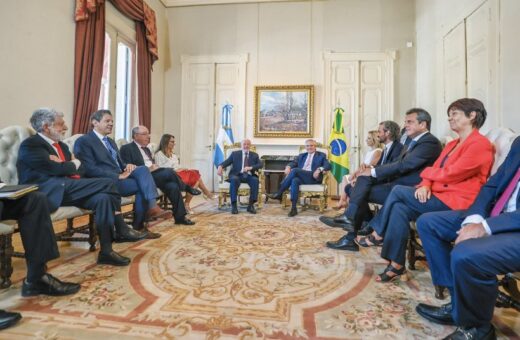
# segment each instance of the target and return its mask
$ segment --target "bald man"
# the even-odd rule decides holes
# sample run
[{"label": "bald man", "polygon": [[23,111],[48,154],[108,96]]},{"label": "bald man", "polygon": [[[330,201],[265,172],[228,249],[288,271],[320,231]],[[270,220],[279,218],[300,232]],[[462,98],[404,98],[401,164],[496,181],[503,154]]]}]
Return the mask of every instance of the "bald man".
[{"label": "bald man", "polygon": [[241,183],[247,183],[250,188],[250,196],[247,211],[252,214],[256,213],[254,205],[258,198],[259,179],[258,178],[257,172],[263,165],[257,153],[250,151],[251,141],[248,139],[244,139],[241,143],[241,150],[235,151],[223,162],[218,167],[217,173],[221,177],[223,173],[223,169],[231,165],[231,169],[229,173],[230,192],[232,209],[231,214],[238,214],[237,202],[238,190]]}]

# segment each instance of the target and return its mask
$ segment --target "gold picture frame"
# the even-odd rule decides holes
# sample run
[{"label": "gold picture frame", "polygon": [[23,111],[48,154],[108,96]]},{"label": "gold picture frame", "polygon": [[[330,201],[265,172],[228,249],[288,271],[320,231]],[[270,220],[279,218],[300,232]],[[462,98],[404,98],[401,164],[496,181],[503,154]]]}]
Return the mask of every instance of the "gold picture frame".
[{"label": "gold picture frame", "polygon": [[313,137],[313,119],[314,89],[314,85],[281,85],[279,86],[255,86],[255,90],[254,137],[279,137],[283,138],[294,137]]}]

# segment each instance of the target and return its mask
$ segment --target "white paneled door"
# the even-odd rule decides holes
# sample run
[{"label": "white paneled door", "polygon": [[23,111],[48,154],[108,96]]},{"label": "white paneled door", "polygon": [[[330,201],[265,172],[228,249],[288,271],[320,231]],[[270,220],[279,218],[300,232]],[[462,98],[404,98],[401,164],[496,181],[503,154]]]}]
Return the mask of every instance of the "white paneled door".
[{"label": "white paneled door", "polygon": [[364,152],[366,135],[369,130],[377,129],[379,122],[389,119],[393,119],[394,114],[393,103],[393,63],[395,56],[394,52],[382,53],[333,53],[328,52],[324,53],[325,65],[325,111],[329,112],[325,126],[325,136],[329,135],[332,124],[334,108],[341,106],[344,110],[344,129],[349,142],[350,170],[353,171],[358,168]]},{"label": "white paneled door", "polygon": [[182,166],[199,170],[204,181],[210,189],[215,189],[218,180],[213,162],[215,141],[220,127],[222,106],[228,103],[233,105],[232,118],[232,128],[236,139],[244,129],[245,85],[245,76],[247,56],[182,56],[182,96],[181,131],[180,142],[177,148],[180,152]]}]

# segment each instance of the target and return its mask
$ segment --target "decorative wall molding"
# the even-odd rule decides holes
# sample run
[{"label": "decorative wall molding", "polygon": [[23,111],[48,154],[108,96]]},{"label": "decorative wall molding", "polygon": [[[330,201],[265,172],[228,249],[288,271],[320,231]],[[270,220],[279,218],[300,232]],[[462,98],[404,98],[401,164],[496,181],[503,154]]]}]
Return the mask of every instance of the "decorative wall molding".
[{"label": "decorative wall molding", "polygon": [[196,6],[212,5],[227,4],[239,4],[258,3],[281,2],[308,1],[312,0],[160,0],[165,7],[173,7]]}]

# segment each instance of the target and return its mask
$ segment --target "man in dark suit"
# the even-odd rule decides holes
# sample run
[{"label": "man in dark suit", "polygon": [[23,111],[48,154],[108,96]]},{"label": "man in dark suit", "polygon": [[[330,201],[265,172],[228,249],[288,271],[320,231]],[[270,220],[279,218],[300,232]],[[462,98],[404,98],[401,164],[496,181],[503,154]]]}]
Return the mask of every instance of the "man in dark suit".
[{"label": "man in dark suit", "polygon": [[[22,285],[22,296],[33,296],[41,294],[56,296],[62,296],[76,293],[80,288],[80,284],[63,282],[46,272],[46,262],[59,257],[59,253],[51,220],[49,208],[45,194],[38,192],[31,192],[16,200],[0,199],[0,219],[16,219],[25,251],[25,259],[27,266],[27,275]],[[0,310],[0,329],[4,329],[13,325],[21,319],[21,314]]]},{"label": "man in dark suit", "polygon": [[[395,161],[383,164],[372,169],[368,168],[358,174],[354,191],[361,190],[356,187],[364,188],[360,199],[352,200],[344,216],[333,220],[337,223],[343,223],[343,228],[349,232],[335,242],[330,241],[326,244],[328,248],[355,251],[359,250],[358,244],[354,242],[361,222],[356,210],[363,206],[362,211],[367,211],[366,200],[377,203],[382,204],[394,186],[399,185],[414,186],[421,181],[420,174],[424,168],[433,164],[443,150],[440,141],[429,132],[431,124],[431,117],[428,112],[420,108],[414,108],[406,111],[405,124],[406,133],[410,141],[409,147],[404,148],[399,156]],[[378,214],[373,218],[378,220]]]},{"label": "man in dark suit", "polygon": [[449,335],[446,339],[496,339],[495,332],[491,322],[498,293],[497,275],[520,271],[520,204],[520,137],[515,139],[505,160],[496,172],[481,189],[473,204],[466,210],[435,212],[423,214],[417,221],[417,226],[430,268],[433,284],[446,287],[450,290],[451,302],[438,307],[420,303],[415,310],[422,316],[433,322],[458,326],[455,332]]},{"label": "man in dark suit", "polygon": [[[106,178],[116,185],[117,189],[122,196],[135,195],[133,228],[137,230],[146,230],[144,220],[159,219],[168,219],[172,217],[171,212],[163,210],[157,205],[157,189],[148,167],[125,163],[121,158],[116,144],[108,135],[112,133],[113,125],[112,113],[108,110],[99,110],[91,114],[92,131],[80,137],[75,143],[74,150],[76,157],[82,161],[85,167],[85,173],[86,177]],[[149,232],[147,238],[158,238],[161,234]]]},{"label": "man in dark suit", "polygon": [[251,141],[248,139],[244,139],[241,144],[242,150],[232,152],[230,156],[218,166],[217,173],[219,176],[223,176],[223,169],[231,165],[232,165],[229,173],[230,191],[232,210],[232,214],[238,214],[237,199],[240,183],[247,183],[250,188],[249,204],[247,210],[247,211],[255,215],[256,211],[254,204],[258,200],[259,182],[257,171],[262,168],[262,164],[257,153],[250,151]]},{"label": "man in dark suit", "polygon": [[[369,203],[373,203],[382,204],[388,195],[394,185],[391,181],[387,180],[378,181],[377,178],[369,176],[360,176],[368,167],[363,164],[352,176],[352,183],[345,186],[345,192],[349,198],[349,204],[343,216],[329,217],[324,216],[320,217],[320,221],[332,227],[345,227],[344,221],[348,218],[354,226],[357,232],[362,222],[366,220],[370,214]],[[399,128],[398,124],[392,121],[384,121],[379,124],[378,133],[379,142],[384,145],[384,150],[375,168],[385,164],[391,163],[399,158],[403,148],[403,144],[398,141],[399,137]],[[356,183],[359,175],[359,183]]]},{"label": "man in dark suit", "polygon": [[185,191],[193,195],[201,195],[200,191],[185,184],[171,168],[159,168],[155,162],[152,152],[148,147],[150,143],[150,137],[149,130],[144,126],[137,126],[132,129],[132,136],[133,142],[122,146],[120,151],[122,160],[127,163],[139,166],[146,166],[150,171],[157,187],[158,187],[166,194],[172,205],[172,210],[176,224],[192,225],[195,223],[186,217],[187,212],[182,198],[181,191]]},{"label": "man in dark suit", "polygon": [[322,182],[323,176],[323,172],[329,171],[331,167],[326,154],[316,150],[316,141],[312,139],[307,139],[305,143],[306,152],[301,154],[294,160],[286,166],[285,171],[286,178],[281,183],[278,192],[272,195],[268,195],[269,198],[281,200],[283,192],[290,188],[290,191],[292,206],[288,216],[292,217],[298,214],[296,206],[299,195],[299,186],[303,184],[318,184]]},{"label": "man in dark suit", "polygon": [[21,184],[38,184],[40,191],[46,194],[51,212],[62,206],[74,206],[95,211],[95,222],[100,241],[100,252],[98,258],[98,263],[120,266],[129,265],[130,259],[119,254],[112,249],[112,239],[117,236],[125,241],[134,241],[142,239],[146,236],[128,227],[119,215],[115,216],[115,212],[120,211],[120,196],[115,187],[110,181],[81,178],[84,172],[83,164],[79,160],[73,159],[67,145],[61,141],[67,128],[62,114],[52,109],[44,108],[35,111],[31,117],[30,122],[37,134],[26,139],[20,146],[17,164],[18,176]]}]

